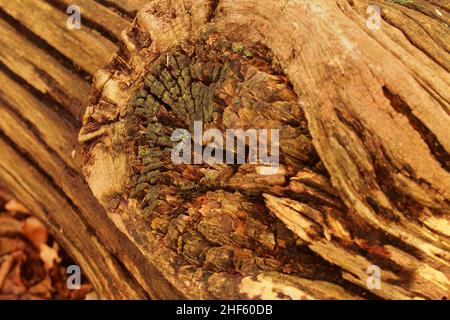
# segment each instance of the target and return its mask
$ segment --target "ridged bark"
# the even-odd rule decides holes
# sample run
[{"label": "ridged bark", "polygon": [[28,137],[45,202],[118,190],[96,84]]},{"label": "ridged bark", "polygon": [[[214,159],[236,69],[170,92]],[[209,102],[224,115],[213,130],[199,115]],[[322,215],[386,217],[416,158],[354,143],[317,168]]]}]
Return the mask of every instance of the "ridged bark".
[{"label": "ridged bark", "polygon": [[[84,171],[89,185],[115,225],[135,244],[154,268],[183,295],[190,298],[374,298],[397,299],[425,298],[438,299],[448,297],[450,286],[449,222],[450,206],[450,138],[448,52],[448,3],[418,1],[406,7],[389,1],[381,2],[384,21],[380,31],[367,30],[365,12],[368,1],[178,1],[152,1],[123,34],[120,49],[108,66],[98,71],[94,80],[94,89],[79,138],[85,153]],[[204,129],[280,129],[280,151],[281,167],[275,175],[262,175],[259,165],[174,165],[170,158],[171,134],[178,127],[193,132],[193,121],[202,121]],[[381,289],[367,287],[367,268],[373,264],[381,268]]]}]

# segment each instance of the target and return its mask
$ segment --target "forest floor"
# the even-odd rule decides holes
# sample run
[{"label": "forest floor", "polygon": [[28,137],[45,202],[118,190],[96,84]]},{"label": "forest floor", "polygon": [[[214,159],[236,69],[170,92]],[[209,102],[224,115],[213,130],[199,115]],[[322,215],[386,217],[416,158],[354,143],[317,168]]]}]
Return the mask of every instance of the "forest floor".
[{"label": "forest floor", "polygon": [[35,299],[97,299],[95,292],[86,279],[82,279],[80,288],[76,290],[70,290],[67,285],[67,280],[70,275],[66,273],[67,266],[75,264],[64,250],[49,233],[43,224],[38,220],[16,199],[6,191],[0,187],[0,300]]}]

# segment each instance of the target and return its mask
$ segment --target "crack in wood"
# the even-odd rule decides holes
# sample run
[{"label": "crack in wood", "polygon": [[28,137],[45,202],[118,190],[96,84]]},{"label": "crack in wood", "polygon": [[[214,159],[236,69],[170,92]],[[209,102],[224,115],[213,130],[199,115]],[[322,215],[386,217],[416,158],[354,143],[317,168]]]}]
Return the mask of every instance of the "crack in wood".
[{"label": "crack in wood", "polygon": [[405,116],[408,120],[410,124],[420,135],[423,140],[428,146],[428,147],[435,158],[447,172],[450,172],[450,155],[441,144],[437,138],[432,131],[428,129],[426,125],[419,120],[413,113],[410,107],[402,100],[400,96],[392,92],[386,85],[382,87],[383,92],[386,97],[390,102],[392,107],[399,113]]}]

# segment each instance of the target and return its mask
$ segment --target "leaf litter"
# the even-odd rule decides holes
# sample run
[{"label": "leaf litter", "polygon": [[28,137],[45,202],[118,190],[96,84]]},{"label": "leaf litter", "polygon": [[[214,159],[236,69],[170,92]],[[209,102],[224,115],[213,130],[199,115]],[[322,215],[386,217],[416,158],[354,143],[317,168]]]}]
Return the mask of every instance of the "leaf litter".
[{"label": "leaf litter", "polygon": [[65,273],[67,266],[75,264],[68,255],[50,234],[44,225],[21,203],[5,190],[0,187],[0,300],[63,299],[79,300],[84,299],[96,299],[97,297],[91,285],[86,279],[82,279],[81,287],[77,290],[69,290],[66,284],[69,274]]}]

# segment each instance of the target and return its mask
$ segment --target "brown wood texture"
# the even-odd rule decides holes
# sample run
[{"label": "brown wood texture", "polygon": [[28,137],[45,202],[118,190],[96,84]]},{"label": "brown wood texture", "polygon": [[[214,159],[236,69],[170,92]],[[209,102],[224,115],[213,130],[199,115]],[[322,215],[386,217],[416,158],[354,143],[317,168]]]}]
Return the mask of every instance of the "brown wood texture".
[{"label": "brown wood texture", "polygon": [[[0,0],[0,180],[45,222],[81,266],[102,298],[294,298],[338,299],[367,298],[402,299],[420,298],[439,299],[450,296],[450,150],[449,1],[379,1],[383,19],[381,31],[369,31],[365,24],[368,1],[356,0],[279,1],[129,0]],[[222,128],[245,128],[246,122],[265,127],[282,125],[282,172],[274,176],[261,176],[256,168],[244,165],[239,168],[196,166],[175,167],[161,159],[164,182],[156,182],[157,192],[151,191],[154,175],[149,176],[144,196],[158,201],[142,215],[143,198],[132,199],[129,177],[146,169],[138,166],[138,143],[126,139],[127,108],[150,71],[161,68],[178,80],[184,68],[171,67],[172,57],[184,56],[224,66],[223,58],[201,56],[221,49],[218,39],[230,44],[231,73],[242,67],[237,80],[225,76],[217,90],[226,103],[216,123]],[[151,91],[159,106],[171,105],[170,112],[154,115],[164,126],[156,142],[180,122],[188,124],[200,113],[205,120],[214,113],[202,102],[198,111],[195,90],[210,90],[189,82],[195,111]],[[82,30],[67,30],[65,8],[72,3],[82,8]],[[367,269],[372,264],[382,269],[382,289],[367,288]],[[261,100],[261,114],[245,104],[236,106],[229,92]],[[148,89],[174,87],[164,75],[150,80]],[[155,125],[150,125],[147,137],[156,137]],[[182,189],[189,181],[197,185],[195,189]],[[192,63],[190,72],[205,65]],[[236,82],[248,89],[236,92]],[[261,76],[258,81],[251,77],[251,70]]]},{"label": "brown wood texture", "polygon": [[[2,87],[0,91],[1,181],[48,225],[78,263],[103,298],[178,298],[177,292],[168,285],[166,290],[163,280],[153,275],[152,267],[143,262],[142,257],[133,244],[111,223],[86,184],[81,169],[81,155],[77,137],[85,107],[89,96],[92,73],[110,59],[117,47],[110,39],[102,35],[103,29],[115,36],[119,36],[119,29],[127,26],[130,18],[111,7],[94,1],[79,1],[83,14],[82,30],[66,30],[65,1],[1,1],[0,6],[0,31],[2,42],[0,57]],[[126,3],[125,8],[133,8]],[[139,274],[138,279],[132,273]],[[103,28],[97,30],[98,24]],[[100,10],[101,16],[96,18]]]}]

